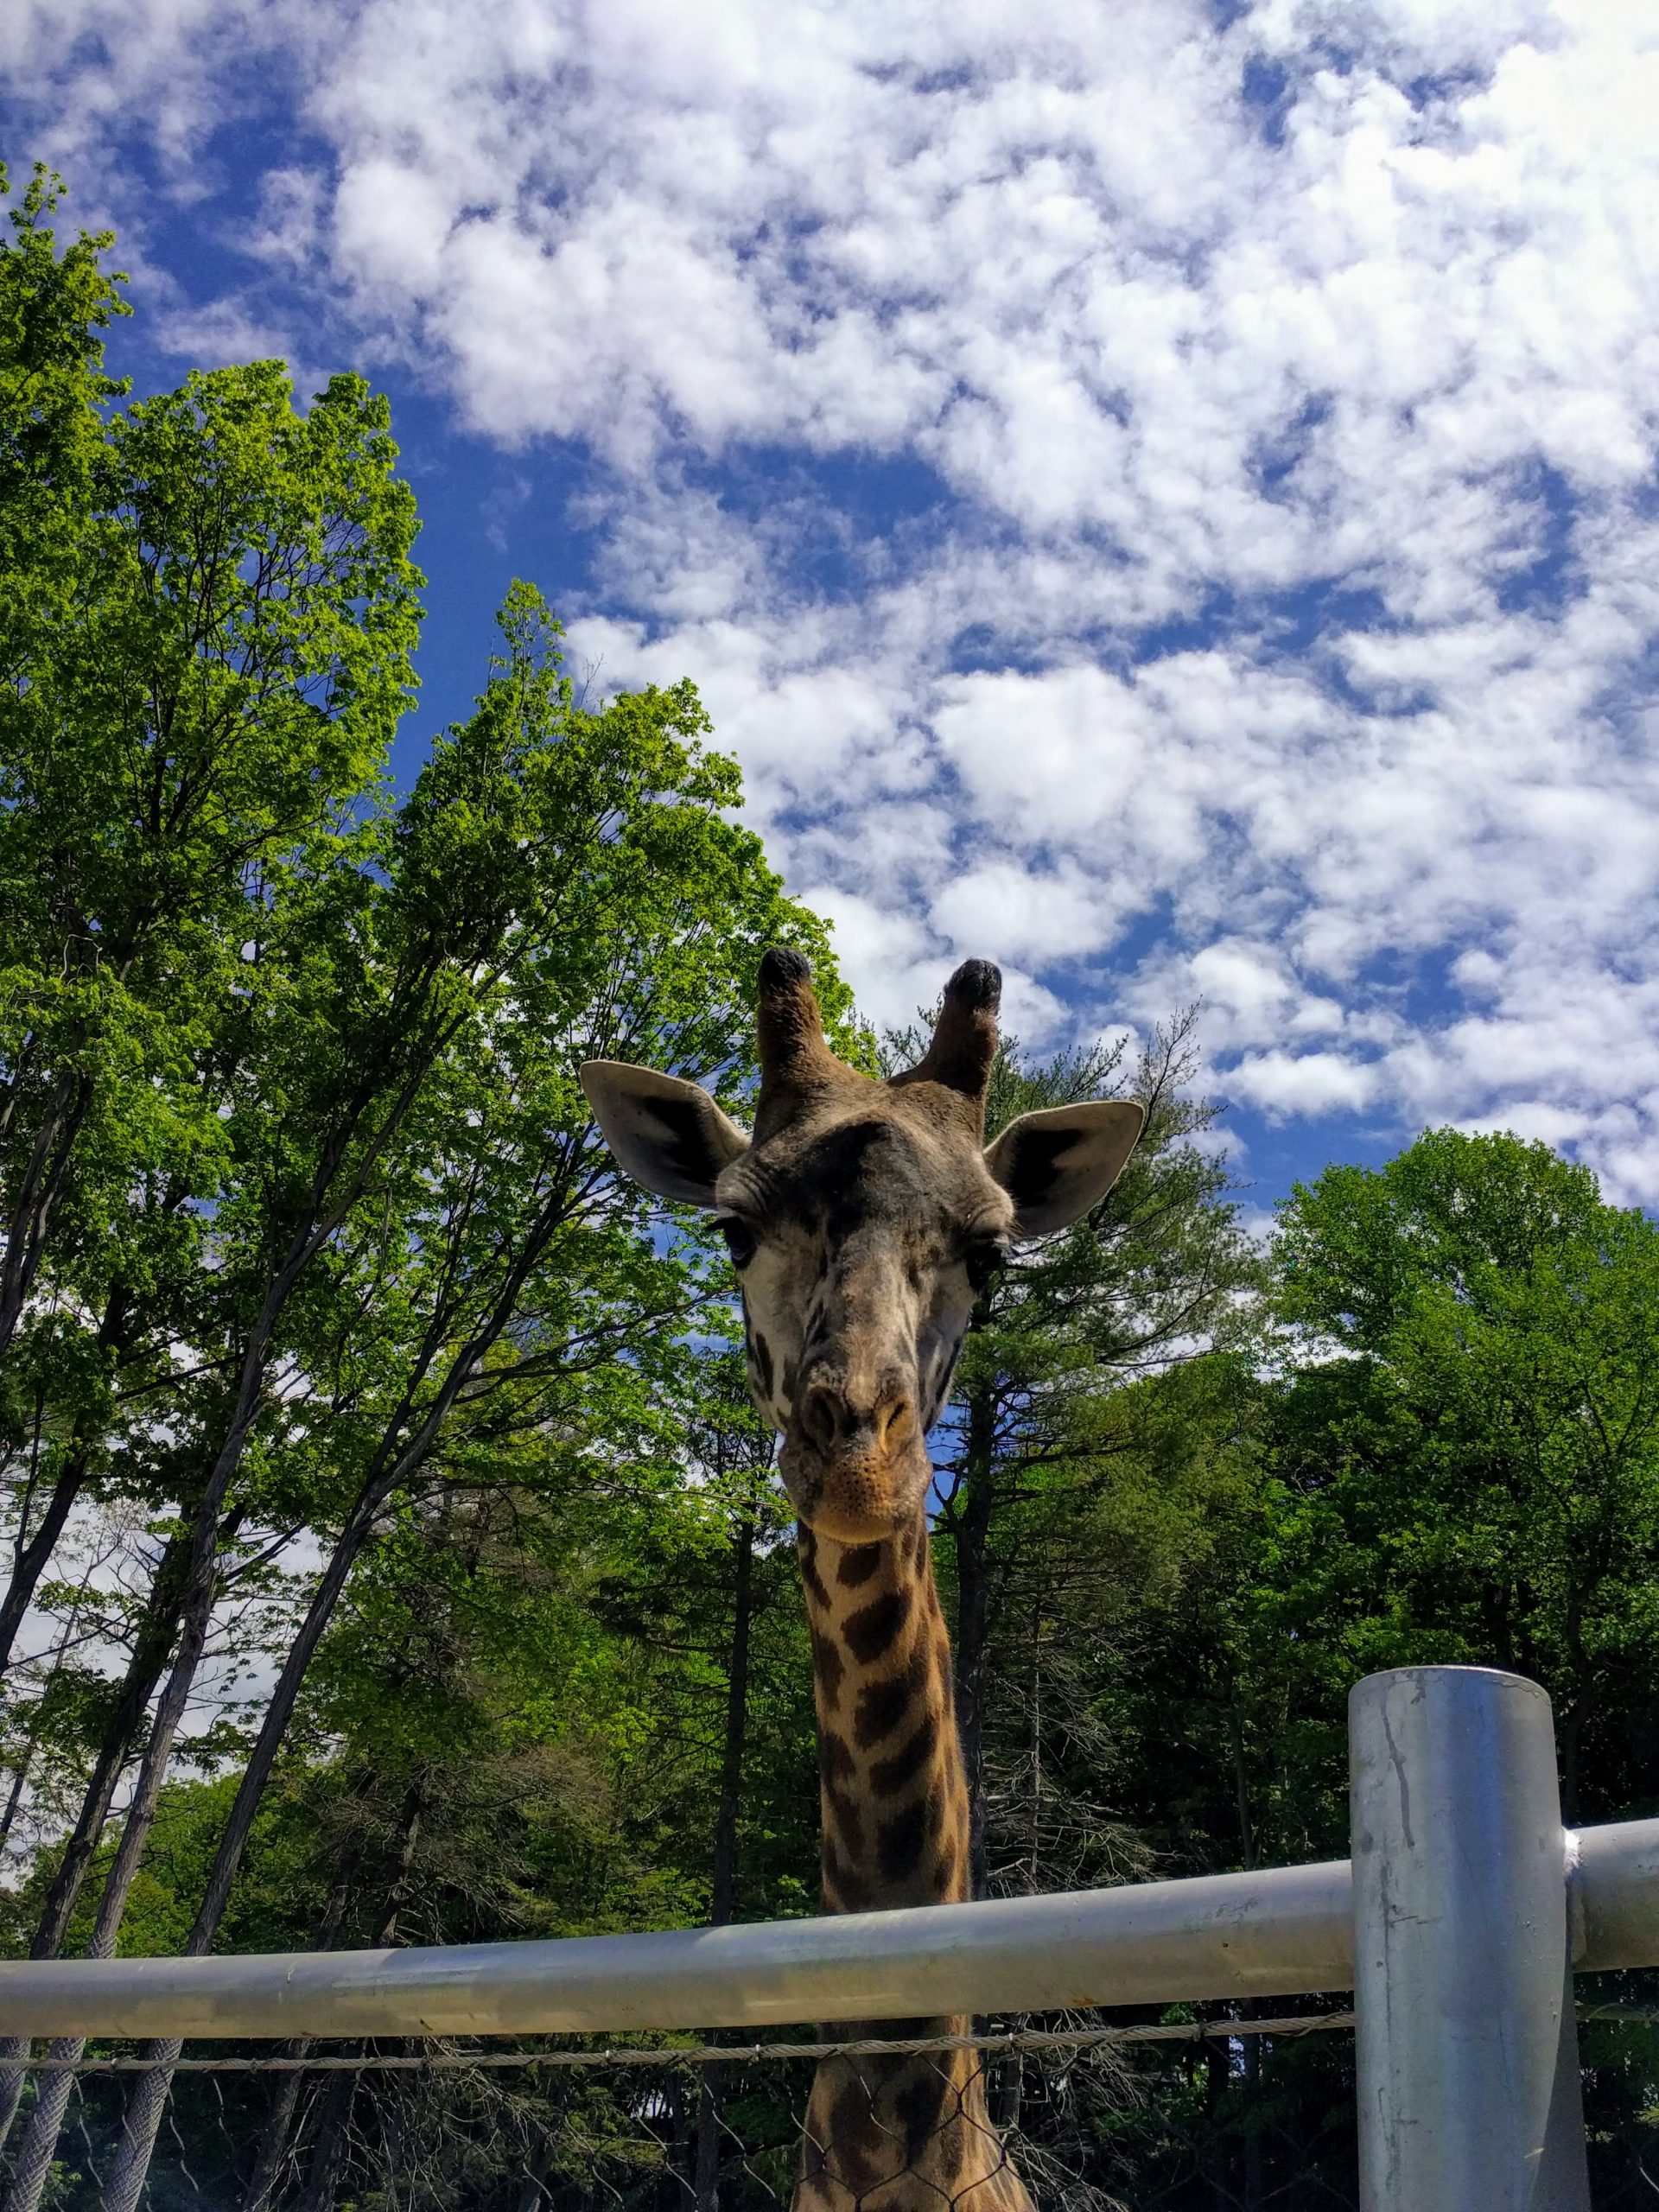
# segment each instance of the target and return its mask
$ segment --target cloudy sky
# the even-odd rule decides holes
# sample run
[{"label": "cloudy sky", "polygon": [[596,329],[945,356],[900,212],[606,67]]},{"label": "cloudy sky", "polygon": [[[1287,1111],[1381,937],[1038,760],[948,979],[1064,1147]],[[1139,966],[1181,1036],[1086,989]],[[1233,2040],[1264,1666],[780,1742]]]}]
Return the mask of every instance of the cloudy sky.
[{"label": "cloudy sky", "polygon": [[279,353],[305,382],[360,366],[386,389],[423,513],[431,608],[408,756],[477,689],[505,580],[531,575],[566,614],[575,664],[606,689],[690,673],[747,772],[751,814],[795,890],[836,918],[843,962],[873,1014],[906,1014],[967,953],[1001,962],[1012,1022],[1033,1046],[1154,1020],[1196,997],[1235,1159],[1260,1203],[1332,1157],[1381,1158],[1427,1120],[1515,1127],[1576,1149],[1624,1199],[1659,1205],[1659,11],[1636,0],[10,0],[0,19],[0,152],[63,168],[79,219],[115,222],[139,310],[117,349],[143,390],[200,364]]}]

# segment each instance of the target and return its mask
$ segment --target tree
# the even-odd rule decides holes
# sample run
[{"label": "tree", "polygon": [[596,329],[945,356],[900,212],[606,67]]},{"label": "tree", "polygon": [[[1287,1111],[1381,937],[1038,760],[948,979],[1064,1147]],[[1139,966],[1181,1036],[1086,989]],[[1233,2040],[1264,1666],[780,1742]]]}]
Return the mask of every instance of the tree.
[{"label": "tree", "polygon": [[337,378],[302,417],[276,363],[193,376],[181,390],[117,414],[86,467],[92,491],[59,563],[48,620],[15,575],[0,582],[35,610],[14,632],[11,682],[0,697],[0,1441],[19,1471],[15,1570],[0,1621],[10,1636],[84,1485],[98,1468],[124,1395],[152,1390],[202,1262],[202,1241],[226,1173],[226,1085],[244,1044],[253,979],[246,953],[295,881],[324,876],[354,836],[350,814],[378,767],[413,682],[410,657],[417,622],[412,500],[395,474],[385,407],[355,378]]},{"label": "tree", "polygon": [[1277,1415],[1276,1465],[1287,1495],[1279,1542],[1286,1616],[1319,1618],[1325,1649],[1357,1671],[1410,1660],[1503,1665],[1543,1682],[1554,1701],[1569,1821],[1649,1798],[1659,1783],[1646,1687],[1659,1634],[1659,1230],[1642,1214],[1603,1202],[1592,1174],[1538,1142],[1433,1129],[1381,1170],[1337,1167],[1295,1192],[1284,1210],[1275,1264],[1282,1312],[1305,1338]]},{"label": "tree", "polygon": [[[118,289],[126,280],[102,265],[113,234],[82,232],[60,252],[50,221],[63,194],[62,181],[39,164],[9,218],[11,239],[0,238],[0,695],[15,690],[65,607],[91,508],[104,435],[103,408],[125,388],[103,372],[102,334],[114,318],[130,312]],[[0,197],[10,194],[10,176],[0,162]]]},{"label": "tree", "polygon": [[[1025,1654],[994,1656],[1013,1581],[1053,1582],[1068,1572],[1058,1554],[1065,1521],[1080,1534],[1119,1461],[1128,1459],[1140,1402],[1124,1395],[1124,1382],[1185,1358],[1217,1336],[1259,1274],[1255,1258],[1224,1199],[1225,1167],[1192,1141],[1214,1121],[1213,1109],[1182,1094],[1193,1071],[1190,1019],[1161,1032],[1130,1076],[1121,1041],[1028,1064],[1009,1039],[993,1068],[988,1105],[988,1135],[1020,1113],[1103,1095],[1135,1095],[1146,1103],[1147,1122],[1139,1146],[1108,1198],[1070,1232],[1033,1251],[982,1287],[962,1352],[953,1417],[936,1443],[942,1549],[954,1572],[957,1716],[971,1802],[975,1894],[990,1890],[985,1717],[995,1701],[1006,1711],[1031,1694],[1029,1627]],[[912,1039],[889,1039],[895,1059],[912,1050]]]},{"label": "tree", "polygon": [[[1628,1817],[1652,1808],[1659,1772],[1648,1693],[1656,1653],[1656,1260],[1659,1235],[1643,1216],[1606,1205],[1590,1172],[1518,1137],[1430,1130],[1381,1170],[1335,1165],[1285,1203],[1270,1262],[1276,1320],[1193,1433],[1211,1470],[1232,1469],[1205,1543],[1190,1551],[1181,1578],[1152,1599],[1098,1709],[1110,1738],[1114,1808],[1169,1872],[1340,1857],[1347,1848],[1345,1700],[1357,1677],[1390,1665],[1451,1662],[1509,1666],[1542,1681],[1556,1704],[1567,1818]],[[1353,2120],[1351,2074],[1327,2038],[1259,2047],[1245,2070],[1185,2075],[1150,2056],[1140,2064],[1155,2081],[1125,2139],[1135,2169],[1209,2204],[1226,2189],[1248,2205],[1303,2186],[1323,2196],[1349,2187]],[[1630,2141],[1651,2071],[1624,2046],[1586,2084],[1598,2160]]]},{"label": "tree", "polygon": [[[566,1371],[619,1373],[690,1318],[682,1285],[634,1246],[613,1249],[615,1228],[637,1223],[639,1202],[610,1177],[575,1077],[583,1058],[640,1057],[707,1076],[747,1057],[750,978],[768,943],[821,933],[810,917],[788,905],[753,841],[720,811],[739,795],[733,765],[700,747],[705,719],[690,688],[625,696],[593,712],[579,707],[558,666],[554,626],[536,594],[519,587],[502,617],[508,646],[472,721],[441,744],[404,808],[390,853],[383,929],[395,976],[410,967],[404,932],[413,930],[442,1049],[420,1096],[406,1091],[408,1139],[424,1148],[389,1195],[401,1241],[396,1278],[410,1306],[410,1346],[376,1395],[384,1423],[345,1487],[350,1499],[318,1588],[286,1656],[186,1949],[209,1950],[306,1672],[356,1560],[388,1501],[418,1481],[448,1425],[496,1392]],[[167,2089],[159,2069],[134,2093],[124,2147],[105,2188],[112,2209],[136,2202]],[[188,1607],[186,1637],[153,1733],[136,1805],[152,1802],[181,1679],[200,1649]],[[369,1189],[353,1179],[327,1217],[342,1229]],[[396,1069],[410,1048],[405,1036],[380,1038],[376,1070]],[[307,1251],[321,1250],[308,1199],[303,1215]],[[473,899],[490,926],[459,927]],[[226,1446],[209,1484],[223,1484]],[[448,959],[430,965],[448,931]]]}]

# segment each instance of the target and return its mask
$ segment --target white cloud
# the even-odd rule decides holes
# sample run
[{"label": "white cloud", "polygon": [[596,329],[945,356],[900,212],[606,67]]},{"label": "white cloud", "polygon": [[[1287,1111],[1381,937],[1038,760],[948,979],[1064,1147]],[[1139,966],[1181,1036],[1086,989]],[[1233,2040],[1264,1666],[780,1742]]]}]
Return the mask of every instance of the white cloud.
[{"label": "white cloud", "polygon": [[1278,1050],[1245,1056],[1226,1078],[1229,1092],[1260,1107],[1275,1121],[1291,1114],[1320,1116],[1339,1109],[1363,1109],[1376,1098],[1379,1085],[1376,1066],[1327,1052],[1314,1052],[1296,1055]]},{"label": "white cloud", "polygon": [[[1225,1088],[1267,1114],[1514,1121],[1583,1147],[1625,1192],[1659,1199],[1659,1058],[1651,1052],[1659,833],[1648,659],[1658,626],[1659,23],[1620,0],[1262,0],[1221,31],[1196,0],[1134,0],[1106,11],[923,1],[365,0],[355,8],[85,1],[10,16],[3,65],[44,137],[121,203],[120,130],[151,130],[176,197],[212,189],[196,150],[255,71],[289,85],[306,130],[265,178],[255,266],[296,272],[371,346],[443,381],[469,425],[526,453],[547,433],[586,441],[605,474],[591,512],[607,547],[571,643],[603,685],[694,673],[750,779],[753,813],[798,887],[835,911],[860,992],[883,1015],[909,1011],[959,951],[1001,951],[1028,1034],[1059,1034],[1063,985],[1093,1020],[1202,995]],[[874,537],[836,507],[835,464],[849,455],[925,463],[943,487],[935,515]],[[766,512],[721,499],[721,463],[747,450],[788,456]],[[258,278],[176,342],[268,325]],[[804,550],[830,533],[849,581],[832,595],[804,583]]]}]

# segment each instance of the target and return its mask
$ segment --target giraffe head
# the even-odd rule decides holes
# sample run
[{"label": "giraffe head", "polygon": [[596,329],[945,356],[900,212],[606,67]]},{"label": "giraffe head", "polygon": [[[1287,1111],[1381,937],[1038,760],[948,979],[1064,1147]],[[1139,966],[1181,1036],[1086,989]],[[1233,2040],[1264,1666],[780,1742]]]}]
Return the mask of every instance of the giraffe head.
[{"label": "giraffe head", "polygon": [[715,1211],[742,1284],[751,1391],[760,1411],[783,1435],[779,1469],[799,1517],[820,1534],[854,1545],[887,1539],[924,1511],[931,1476],[925,1433],[941,1413],[976,1294],[1015,1240],[1044,1236],[1077,1221],[1111,1188],[1141,1128],[1141,1108],[1128,1102],[1095,1102],[1027,1114],[982,1145],[985,1092],[996,1046],[1000,972],[989,962],[967,961],[950,979],[928,1052],[912,1070],[880,1082],[844,1065],[828,1049],[807,960],[797,951],[774,949],[762,961],[757,1028],[761,1083],[752,1138],[695,1084],[622,1063],[588,1062],[581,1071],[585,1091],[617,1162],[653,1193]]}]

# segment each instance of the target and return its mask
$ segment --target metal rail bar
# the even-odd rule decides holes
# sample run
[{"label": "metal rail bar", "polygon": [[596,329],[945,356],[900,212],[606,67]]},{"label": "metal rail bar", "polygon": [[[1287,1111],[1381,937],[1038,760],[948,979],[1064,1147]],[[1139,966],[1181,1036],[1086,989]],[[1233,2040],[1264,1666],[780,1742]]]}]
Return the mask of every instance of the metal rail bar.
[{"label": "metal rail bar", "polygon": [[369,1952],[0,1963],[0,2034],[239,2037],[530,2034],[774,2025],[819,2020],[874,2020],[1303,1993],[1346,1987],[1351,1975],[1348,1866],[1338,1863],[969,1904],[655,1934]]},{"label": "metal rail bar", "polygon": [[[0,2034],[252,2038],[592,2033],[888,2019],[1342,1992],[1353,1986],[1350,1863],[1338,1862],[961,1905],[658,1934],[372,1952],[0,1963]],[[1571,1910],[1577,1968],[1659,1965],[1659,1820],[1581,1832]]]}]

